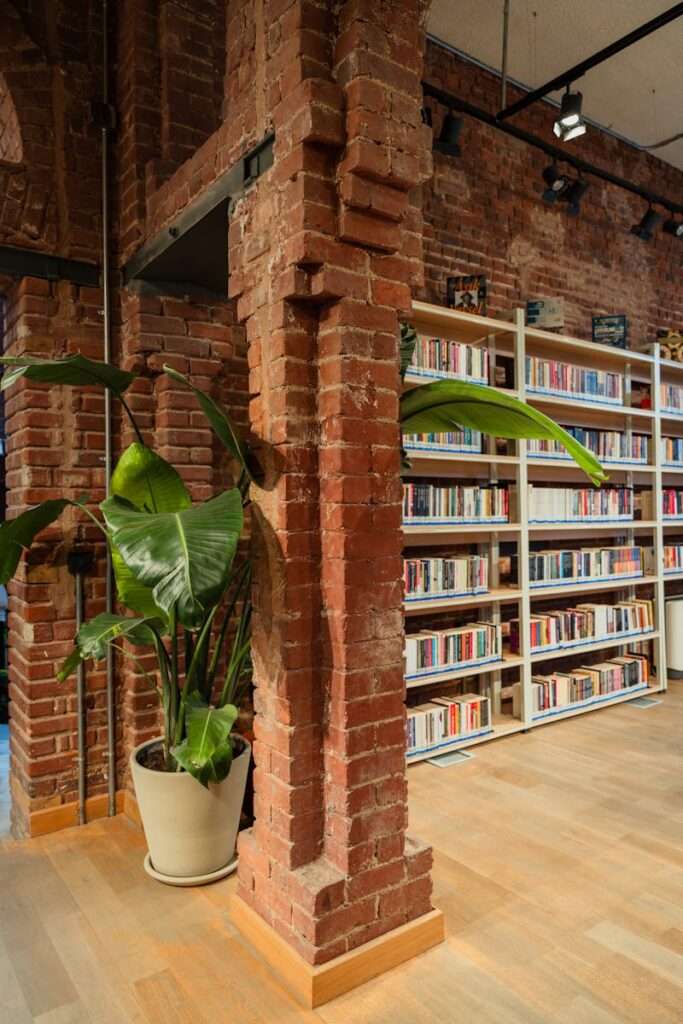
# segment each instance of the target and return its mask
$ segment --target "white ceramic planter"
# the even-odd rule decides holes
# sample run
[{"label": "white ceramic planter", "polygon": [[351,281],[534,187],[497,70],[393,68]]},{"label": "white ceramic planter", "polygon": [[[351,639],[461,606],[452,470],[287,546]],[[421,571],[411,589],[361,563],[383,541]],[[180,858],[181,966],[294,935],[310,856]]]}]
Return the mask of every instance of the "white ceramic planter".
[{"label": "white ceramic planter", "polygon": [[241,737],[234,738],[244,746],[233,759],[229,776],[219,784],[210,784],[208,790],[186,772],[170,773],[150,770],[141,764],[139,758],[141,752],[162,743],[159,739],[146,742],[131,752],[130,763],[138,805],[149,850],[144,866],[152,876],[169,884],[196,885],[216,880],[231,872],[236,866],[235,848],[246,784],[251,751],[249,743]]}]

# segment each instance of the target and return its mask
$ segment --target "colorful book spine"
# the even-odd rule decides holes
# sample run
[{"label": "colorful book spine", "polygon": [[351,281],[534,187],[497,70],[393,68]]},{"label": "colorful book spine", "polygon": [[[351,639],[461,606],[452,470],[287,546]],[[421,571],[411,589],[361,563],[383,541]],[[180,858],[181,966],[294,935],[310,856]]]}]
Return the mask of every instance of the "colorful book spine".
[{"label": "colorful book spine", "polygon": [[675,488],[663,488],[662,493],[662,514],[665,519],[679,519],[683,518],[683,490]]},{"label": "colorful book spine", "polygon": [[415,602],[437,598],[455,597],[485,593],[488,591],[488,573],[489,563],[487,557],[475,555],[452,558],[413,558],[404,560],[404,584],[406,601]]},{"label": "colorful book spine", "polygon": [[407,754],[427,753],[431,750],[437,751],[444,746],[491,731],[491,713],[489,697],[471,693],[455,696],[439,697],[430,702],[408,709],[406,726],[407,738]]},{"label": "colorful book spine", "polygon": [[405,524],[440,524],[451,525],[496,522],[501,523],[509,521],[510,509],[510,495],[506,486],[492,484],[485,485],[438,484],[416,481],[410,481],[403,484],[403,518]]},{"label": "colorful book spine", "polygon": [[678,573],[683,571],[683,544],[666,544],[663,549],[664,573]]},{"label": "colorful book spine", "polygon": [[664,464],[669,465],[683,466],[683,438],[675,437],[664,437],[662,440],[662,460]]},{"label": "colorful book spine", "polygon": [[529,521],[533,523],[562,523],[580,521],[624,521],[633,519],[634,503],[633,489],[629,487],[579,488],[539,486],[528,484],[529,504]]},{"label": "colorful book spine", "polygon": [[683,389],[680,385],[660,384],[660,398],[662,411],[683,414]]},{"label": "colorful book spine", "polygon": [[454,341],[420,335],[417,340],[413,354],[410,370],[415,375],[436,378],[451,378],[472,381],[478,383],[487,384],[489,379],[489,354],[487,348],[468,345]]},{"label": "colorful book spine", "polygon": [[630,578],[642,576],[644,572],[645,552],[641,547],[626,546],[568,549],[547,549],[529,553],[529,573],[531,589],[564,584],[575,585],[579,583],[623,577]]},{"label": "colorful book spine", "polygon": [[540,357],[527,355],[525,361],[527,390],[533,392],[568,397],[601,404],[623,405],[623,375],[613,372],[590,369]]},{"label": "colorful book spine", "polygon": [[408,634],[405,639],[405,662],[407,679],[417,678],[422,675],[430,675],[454,671],[462,668],[498,660],[502,657],[502,637],[500,624],[484,622],[476,622],[461,627],[430,631],[425,630],[415,634]]},{"label": "colorful book spine", "polygon": [[[636,600],[609,604],[584,603],[573,607],[536,614],[530,617],[530,641],[531,653],[535,653],[573,647],[615,638],[621,636],[625,637],[652,631],[654,627],[654,609],[652,600]],[[520,629],[519,618],[510,621],[510,646],[515,653],[520,651]]]},{"label": "colorful book spine", "polygon": [[440,451],[454,453],[482,453],[482,435],[480,431],[466,429],[445,433],[415,434],[404,434],[403,439],[404,448],[408,451]]},{"label": "colorful book spine", "polygon": [[[611,431],[590,429],[569,425],[564,428],[599,459],[604,461],[645,464],[648,462],[648,436],[639,434],[630,434],[620,431]],[[550,458],[565,461],[571,461],[571,457],[563,445],[556,441],[540,439],[527,440],[527,451],[530,458]]]},{"label": "colorful book spine", "polygon": [[[650,673],[648,659],[642,655],[631,653],[604,662],[580,667],[564,673],[558,672],[547,675],[536,675],[532,677],[532,717],[541,717],[555,709],[567,708],[587,702],[594,702],[609,695],[649,685]],[[519,702],[519,691],[513,695],[514,701]]]}]

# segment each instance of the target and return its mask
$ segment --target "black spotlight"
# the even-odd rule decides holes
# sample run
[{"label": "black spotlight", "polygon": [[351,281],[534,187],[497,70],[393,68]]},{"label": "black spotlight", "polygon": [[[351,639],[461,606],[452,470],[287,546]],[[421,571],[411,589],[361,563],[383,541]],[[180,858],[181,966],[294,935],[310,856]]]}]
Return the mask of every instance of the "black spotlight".
[{"label": "black spotlight", "polygon": [[672,217],[663,223],[662,230],[665,232],[679,238],[683,238],[683,221],[677,221]]},{"label": "black spotlight", "polygon": [[462,127],[462,118],[457,117],[453,114],[452,110],[448,110],[444,118],[440,134],[433,144],[433,149],[444,154],[452,156],[461,156],[461,151],[458,140]]},{"label": "black spotlight", "polygon": [[562,173],[558,170],[557,166],[553,164],[545,168],[542,173],[543,178],[547,188],[543,191],[542,196],[544,201],[551,204],[557,201],[563,194],[570,184],[570,180],[567,175]]},{"label": "black spotlight", "polygon": [[577,216],[580,211],[580,202],[589,186],[588,182],[582,179],[577,179],[570,184],[566,191],[562,194],[562,199],[568,203],[568,215]]},{"label": "black spotlight", "polygon": [[432,125],[432,112],[430,107],[424,106],[421,109],[421,119],[422,123],[431,127]]},{"label": "black spotlight", "polygon": [[554,134],[563,141],[567,142],[586,133],[586,124],[582,117],[582,96],[581,92],[571,93],[568,86],[562,99],[560,112],[554,124]]},{"label": "black spotlight", "polygon": [[639,223],[632,226],[631,232],[642,240],[647,241],[652,239],[654,231],[662,219],[662,216],[655,211],[652,207],[649,207]]}]

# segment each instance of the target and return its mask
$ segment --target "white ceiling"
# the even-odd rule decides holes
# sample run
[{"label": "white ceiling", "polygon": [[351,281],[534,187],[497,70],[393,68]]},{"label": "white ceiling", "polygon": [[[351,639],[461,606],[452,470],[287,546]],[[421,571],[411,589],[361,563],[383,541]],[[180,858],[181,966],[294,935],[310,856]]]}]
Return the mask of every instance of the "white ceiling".
[{"label": "white ceiling", "polygon": [[[575,86],[584,94],[583,111],[587,117],[640,145],[651,144],[683,131],[683,16],[588,72]],[[508,76],[529,87],[539,86],[674,5],[671,0],[510,0]],[[427,31],[459,50],[499,71],[501,66],[503,10],[503,0],[432,0]],[[683,170],[683,139],[655,151],[656,156]],[[551,94],[558,100],[562,93]]]}]

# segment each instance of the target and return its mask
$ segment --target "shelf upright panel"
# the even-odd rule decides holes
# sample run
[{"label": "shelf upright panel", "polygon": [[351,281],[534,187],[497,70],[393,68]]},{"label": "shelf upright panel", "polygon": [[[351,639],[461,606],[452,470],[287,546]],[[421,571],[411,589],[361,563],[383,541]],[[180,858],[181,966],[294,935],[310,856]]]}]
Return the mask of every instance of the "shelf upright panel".
[{"label": "shelf upright panel", "polygon": [[655,606],[656,621],[655,626],[659,633],[657,644],[657,680],[659,687],[664,691],[667,687],[666,613],[665,601],[663,511],[662,461],[661,378],[661,348],[659,342],[653,345],[653,361],[651,371],[651,379],[652,405],[654,413],[651,440],[654,447],[654,461],[655,469],[652,499],[655,523],[654,534],[654,561],[653,572],[656,577],[655,590],[656,597]]},{"label": "shelf upright panel", "polygon": [[[530,644],[530,594],[529,561],[528,496],[528,465],[527,442],[521,438],[517,443],[519,462],[517,469],[517,509],[520,526],[517,552],[518,574],[518,585],[522,595],[519,604],[519,618],[520,654],[522,661],[520,676],[520,701],[522,721],[525,730],[532,727],[531,677],[532,671]],[[526,358],[525,309],[517,308],[514,312],[515,389],[518,398],[524,401],[526,397]]]}]

